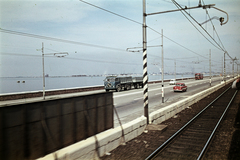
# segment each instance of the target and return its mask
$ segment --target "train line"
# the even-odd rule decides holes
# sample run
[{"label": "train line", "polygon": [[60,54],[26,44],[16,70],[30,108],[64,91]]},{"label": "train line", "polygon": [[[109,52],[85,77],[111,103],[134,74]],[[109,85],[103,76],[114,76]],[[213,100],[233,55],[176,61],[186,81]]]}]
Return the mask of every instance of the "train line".
[{"label": "train line", "polygon": [[176,132],[167,140],[151,154],[145,160],[156,159],[154,160],[161,159],[198,159],[200,160],[203,156],[209,145],[220,123],[232,102],[238,91],[229,87],[215,99],[210,103],[201,111],[181,128]]}]

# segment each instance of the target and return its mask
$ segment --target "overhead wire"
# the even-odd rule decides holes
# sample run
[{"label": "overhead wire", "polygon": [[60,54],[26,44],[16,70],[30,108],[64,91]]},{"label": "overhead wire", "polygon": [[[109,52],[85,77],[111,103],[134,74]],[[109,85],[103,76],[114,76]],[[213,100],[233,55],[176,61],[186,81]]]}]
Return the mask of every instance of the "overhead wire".
[{"label": "overhead wire", "polygon": [[[36,38],[50,40],[61,42],[74,44],[87,46],[100,48],[107,49],[122,51],[126,51],[122,49],[109,47],[97,45],[74,41],[61,39],[57,38],[47,37],[48,36],[43,36],[32,34],[20,32],[8,30],[1,28],[0,27],[0,32],[12,34],[18,35],[31,37]],[[141,23],[126,17],[119,14],[117,14],[113,12],[100,7],[84,1],[82,0],[80,0],[80,1],[92,6],[100,9],[107,12],[115,15],[133,22],[141,25],[143,24]],[[180,46],[189,51],[195,54],[204,58],[207,58],[203,56],[202,55],[197,53],[182,45],[171,39],[164,35],[163,35],[165,38]],[[149,29],[161,35],[161,33],[152,28],[148,26],[147,26]]]},{"label": "overhead wire", "polygon": [[[210,19],[210,15],[207,9],[208,8],[205,8],[206,12],[207,15],[210,20],[212,27],[213,25],[213,30],[216,34],[220,43],[222,46],[224,50],[226,50],[217,32],[211,18]],[[204,0],[202,0],[202,1],[205,6]]]},{"label": "overhead wire", "polygon": [[[215,44],[208,39],[193,23],[186,15],[188,15],[195,23],[199,24],[195,18],[194,18],[188,13],[174,0],[172,0],[172,1],[175,5],[181,12],[185,17],[194,27],[202,36],[214,46],[220,50],[224,51],[225,53],[225,50],[214,40],[216,39],[213,39],[211,35],[200,25],[199,25],[207,34],[216,44]],[[185,11],[185,15],[184,13]]]},{"label": "overhead wire", "polygon": [[[117,62],[110,60],[112,61],[101,60],[87,59],[83,58],[69,57],[64,57],[64,59],[76,60],[85,61],[93,62],[104,63],[118,64],[133,65],[142,65],[141,63],[137,64],[139,63],[134,63],[130,62],[132,63],[122,62]],[[41,55],[37,55],[27,54],[11,53],[3,52],[1,52],[0,51],[1,55],[5,55],[20,56],[36,57],[37,57],[41,58],[43,56]],[[48,57],[51,58],[56,58],[56,57],[48,55],[43,55]]]},{"label": "overhead wire", "polygon": [[0,32],[12,34],[17,35],[30,37],[35,38],[49,40],[61,42],[73,44],[87,46],[99,48],[106,49],[121,51],[126,51],[123,49],[115,48],[104,46],[99,45],[91,44],[80,42],[68,40],[60,39],[61,38],[56,38],[45,36],[44,36],[33,34],[21,32],[9,30],[1,28],[0,27]]},{"label": "overhead wire", "polygon": [[[121,15],[108,10],[98,6],[92,4],[82,0],[78,0],[80,1],[91,6],[95,7],[104,11],[115,15],[128,20],[138,24],[142,25],[142,23],[136,21]],[[207,58],[203,56],[202,55],[195,52],[191,50],[186,47],[185,47],[182,45],[171,39],[164,35],[163,35],[164,37],[169,40],[178,45],[191,52],[198,55],[199,56],[204,57],[202,58]],[[160,35],[162,35],[161,33],[154,29],[148,26],[146,27],[153,31],[159,34]]]}]

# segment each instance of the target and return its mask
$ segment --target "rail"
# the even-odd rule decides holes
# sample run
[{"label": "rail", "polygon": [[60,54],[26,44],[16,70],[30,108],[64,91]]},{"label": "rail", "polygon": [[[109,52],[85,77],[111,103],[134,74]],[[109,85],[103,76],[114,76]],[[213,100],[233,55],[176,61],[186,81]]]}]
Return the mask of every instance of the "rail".
[{"label": "rail", "polygon": [[[209,108],[216,102],[224,95],[229,91],[231,87],[230,87],[227,89],[222,93],[215,99],[210,103],[202,110],[195,116],[189,121],[181,128],[176,132],[168,139],[159,147],[151,154],[144,160],[148,160],[156,158],[158,155],[160,153],[165,149],[171,144],[172,144],[175,139],[178,139],[176,138],[181,136],[180,135],[191,125],[191,127],[194,122],[196,123],[196,120],[199,119],[200,119],[201,115]],[[222,114],[220,119],[219,119],[212,132],[207,141],[208,142],[203,144],[205,144],[202,150],[199,152],[197,153],[200,153],[199,156],[196,157],[199,159],[201,159],[207,147],[220,123],[224,116],[231,103],[235,96],[237,92],[238,91],[236,91],[228,102],[227,106]]]}]

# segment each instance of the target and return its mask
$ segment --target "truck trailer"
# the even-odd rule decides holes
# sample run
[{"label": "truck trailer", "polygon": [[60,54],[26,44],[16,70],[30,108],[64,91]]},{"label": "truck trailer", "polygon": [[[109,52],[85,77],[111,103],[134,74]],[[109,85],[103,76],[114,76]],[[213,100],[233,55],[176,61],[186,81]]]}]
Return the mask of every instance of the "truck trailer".
[{"label": "truck trailer", "polygon": [[122,90],[128,90],[132,89],[133,86],[136,89],[142,87],[143,87],[143,78],[141,77],[137,77],[127,76],[123,77],[113,76],[107,76],[104,80],[104,86],[106,91],[108,92],[110,90],[116,90],[118,92]]}]

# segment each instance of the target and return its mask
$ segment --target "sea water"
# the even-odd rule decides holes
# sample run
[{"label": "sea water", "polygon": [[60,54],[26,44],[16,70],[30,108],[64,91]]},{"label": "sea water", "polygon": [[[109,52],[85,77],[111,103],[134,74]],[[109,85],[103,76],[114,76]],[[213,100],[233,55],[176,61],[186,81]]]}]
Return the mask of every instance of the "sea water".
[{"label": "sea water", "polygon": [[[81,87],[99,86],[103,85],[103,80],[106,78],[103,76],[92,76],[76,77],[72,77],[68,76],[70,77],[45,77],[45,90],[62,89],[74,88]],[[0,77],[0,94],[12,93],[19,92],[40,91],[44,90],[43,89],[43,78],[41,77],[16,77],[12,78],[8,77]],[[161,80],[161,75],[149,75],[149,81],[154,81]],[[193,75],[176,75],[176,78],[180,78],[193,77]],[[165,75],[164,78],[165,80],[170,79],[174,79],[174,75]]]}]

